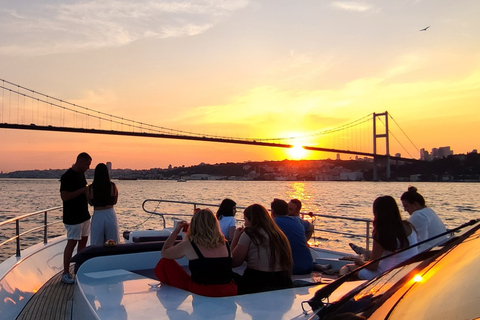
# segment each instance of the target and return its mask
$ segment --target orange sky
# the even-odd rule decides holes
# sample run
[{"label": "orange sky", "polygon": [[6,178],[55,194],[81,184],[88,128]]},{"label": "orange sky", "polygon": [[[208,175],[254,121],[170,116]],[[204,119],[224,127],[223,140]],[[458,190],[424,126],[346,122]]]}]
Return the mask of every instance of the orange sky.
[{"label": "orange sky", "polygon": [[[0,78],[42,93],[95,110],[137,121],[183,131],[239,138],[266,138],[310,135],[344,125],[373,113],[388,111],[395,121],[389,122],[392,132],[390,152],[418,158],[418,148],[451,147],[455,153],[466,153],[478,148],[480,111],[480,26],[478,22],[480,2],[473,0],[463,1],[461,6],[449,0],[375,1],[269,1],[255,2],[246,0],[185,2],[108,0],[104,1],[26,1],[0,4]],[[0,171],[7,172],[25,169],[67,168],[80,151],[90,152],[94,159],[93,163],[112,161],[114,168],[147,169],[157,167],[257,160],[280,160],[294,157],[283,149],[200,142],[0,129]],[[359,130],[348,133],[347,143],[338,137],[281,142],[323,146],[331,148],[352,148],[371,143],[371,134]],[[36,116],[19,116],[11,97],[1,89],[0,122],[42,123]],[[307,158],[336,157],[331,154],[308,153]],[[430,25],[427,31],[418,30]]]}]

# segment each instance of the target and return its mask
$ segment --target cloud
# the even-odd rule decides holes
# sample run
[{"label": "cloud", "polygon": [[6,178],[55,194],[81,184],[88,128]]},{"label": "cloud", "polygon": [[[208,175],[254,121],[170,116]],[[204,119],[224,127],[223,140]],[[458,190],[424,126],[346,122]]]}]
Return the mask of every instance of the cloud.
[{"label": "cloud", "polygon": [[347,1],[336,1],[332,3],[332,7],[347,11],[365,12],[368,11],[372,10],[375,8],[371,5],[363,2]]},{"label": "cloud", "polygon": [[33,2],[29,5],[5,8],[0,11],[0,37],[3,41],[0,45],[0,54],[15,55],[36,55],[67,52],[71,52],[80,49],[92,49],[106,47],[121,46],[146,37],[156,37],[161,38],[191,36],[202,33],[211,28],[222,19],[247,6],[250,0],[238,0],[226,1],[216,0],[182,1],[141,1],[107,0],[105,1],[76,1],[62,4]]}]

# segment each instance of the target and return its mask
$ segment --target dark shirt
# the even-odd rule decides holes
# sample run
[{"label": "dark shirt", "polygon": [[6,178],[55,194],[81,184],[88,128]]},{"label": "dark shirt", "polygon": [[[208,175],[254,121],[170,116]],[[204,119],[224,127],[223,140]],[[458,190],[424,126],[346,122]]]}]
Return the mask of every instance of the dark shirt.
[{"label": "dark shirt", "polygon": [[[115,205],[116,203],[116,197],[111,195],[115,187],[115,185],[112,181],[110,186],[111,188],[111,190],[109,196],[100,198],[92,198],[91,201],[94,207],[101,207],[109,205]],[[91,191],[94,195],[94,188],[93,186]]]},{"label": "dark shirt", "polygon": [[303,226],[305,230],[305,232],[307,232],[310,226],[310,225],[309,221],[303,219],[299,217],[297,217]]},{"label": "dark shirt", "polygon": [[[90,219],[90,215],[88,211],[88,206],[87,199],[85,194],[80,194],[80,195],[72,199],[63,202],[63,223],[70,225],[80,224]],[[77,190],[85,187],[87,183],[84,173],[80,172],[77,172],[70,168],[62,175],[60,180],[61,182],[60,191],[64,191],[73,192]]]},{"label": "dark shirt", "polygon": [[293,274],[306,274],[311,272],[313,268],[313,259],[308,246],[307,243],[304,226],[303,226],[298,217],[286,216],[278,216],[274,218],[276,223],[284,233],[288,239],[292,250],[293,264]]},{"label": "dark shirt", "polygon": [[199,258],[194,260],[189,260],[189,265],[192,281],[198,284],[206,285],[215,284],[227,284],[231,282],[232,278],[232,260],[228,243],[226,243],[228,252],[228,257],[205,258],[193,241],[190,241],[191,244]]}]

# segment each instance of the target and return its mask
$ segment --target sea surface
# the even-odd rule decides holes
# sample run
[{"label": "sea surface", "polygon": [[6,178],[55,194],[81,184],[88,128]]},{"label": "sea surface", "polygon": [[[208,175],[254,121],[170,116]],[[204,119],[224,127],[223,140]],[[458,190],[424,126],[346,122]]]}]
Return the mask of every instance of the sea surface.
[{"label": "sea surface", "polygon": [[[190,181],[184,182],[157,180],[114,180],[119,190],[119,199],[115,209],[117,213],[121,232],[128,230],[159,229],[163,228],[163,221],[159,216],[146,212],[141,208],[145,199],[161,199],[219,205],[223,198],[230,198],[237,202],[237,207],[245,207],[256,202],[268,207],[274,198],[286,199],[297,198],[303,202],[302,212],[312,212],[316,214],[354,218],[372,219],[372,204],[376,197],[383,195],[391,195],[396,199],[403,217],[408,219],[408,213],[403,211],[399,198],[409,185],[414,185],[425,198],[428,205],[441,217],[448,228],[453,228],[472,219],[480,218],[480,183],[443,183],[427,182],[419,183],[397,182],[350,182],[316,181],[297,182],[289,181]],[[0,179],[0,221],[25,214],[62,205],[59,192],[60,184],[58,180],[50,179]],[[316,240],[314,244],[327,248],[349,252],[348,242],[364,244],[366,239],[319,231],[315,231]],[[323,230],[346,231],[361,235],[366,234],[366,223],[318,217],[314,222],[316,228]],[[193,210],[193,205],[170,205],[164,203],[158,206],[147,206],[150,211],[190,215]],[[21,236],[21,248],[43,241],[43,229]],[[36,218],[30,218],[20,224],[20,233],[41,224],[43,214]],[[15,243],[10,243],[0,249],[0,261],[15,254]],[[0,228],[0,243],[14,235],[15,225]],[[49,227],[49,237],[65,234],[63,223]],[[48,214],[48,222],[61,221],[61,209]],[[217,208],[209,205],[198,205],[202,208],[209,207],[215,212]],[[240,208],[237,213],[237,219],[244,219]],[[172,220],[167,218],[167,226],[172,225]]]}]

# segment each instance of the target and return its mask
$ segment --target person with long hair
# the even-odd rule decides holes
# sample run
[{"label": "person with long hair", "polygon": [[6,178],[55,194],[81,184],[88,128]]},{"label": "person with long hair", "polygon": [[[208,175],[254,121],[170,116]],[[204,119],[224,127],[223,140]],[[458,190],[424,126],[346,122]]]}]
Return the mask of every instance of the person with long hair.
[{"label": "person with long hair", "polygon": [[234,278],[238,285],[239,294],[257,292],[287,288],[293,286],[291,278],[293,262],[291,249],[287,238],[274,221],[265,207],[258,204],[253,204],[246,208],[244,212],[244,219],[245,227],[237,228],[232,243],[232,247],[233,267],[239,266],[246,260],[247,265],[243,275],[234,274]]},{"label": "person with long hair", "polygon": [[[404,192],[401,197],[402,204],[404,208],[410,215],[409,221],[415,228],[418,234],[418,242],[423,241],[446,231],[446,227],[442,221],[434,211],[426,205],[424,197],[418,193],[417,188],[413,186],[409,186],[408,191]],[[425,243],[420,245],[419,246],[419,252],[423,251],[432,247],[436,244],[445,240],[447,236],[444,236]]]},{"label": "person with long hair", "polygon": [[[219,228],[218,221],[210,209],[203,209],[195,212],[189,225],[186,221],[179,222],[165,243],[162,249],[162,257],[154,269],[155,275],[163,283],[201,295],[213,297],[230,296],[237,294],[237,286],[232,277],[232,259],[228,243]],[[184,257],[189,260],[190,275],[174,260]],[[185,239],[178,244],[174,245],[178,235],[184,227],[188,227]]]},{"label": "person with long hair", "polygon": [[110,180],[108,168],[104,163],[100,163],[95,167],[94,179],[91,185],[89,185],[87,192],[87,199],[90,205],[94,206],[94,211],[91,223],[91,245],[102,245],[108,240],[112,240],[118,243],[120,239],[119,234],[119,230],[117,216],[114,207],[118,199],[118,190],[116,185]]},{"label": "person with long hair", "polygon": [[217,212],[216,216],[219,222],[221,232],[225,237],[230,242],[233,238],[236,227],[236,221],[235,217],[236,211],[236,202],[226,197],[221,203]]},{"label": "person with long hair", "polygon": [[[394,198],[390,196],[381,196],[376,199],[373,204],[373,212],[374,216],[373,225],[373,243],[371,255],[371,260],[375,260],[398,250],[407,248],[417,243],[417,234],[414,227],[407,221],[402,220],[398,206]],[[413,247],[392,256],[370,264],[358,272],[358,278],[368,280],[392,268],[418,253],[418,247]],[[363,258],[357,257],[354,264],[350,264],[343,267],[340,271],[340,275],[343,275],[366,263]]]}]

